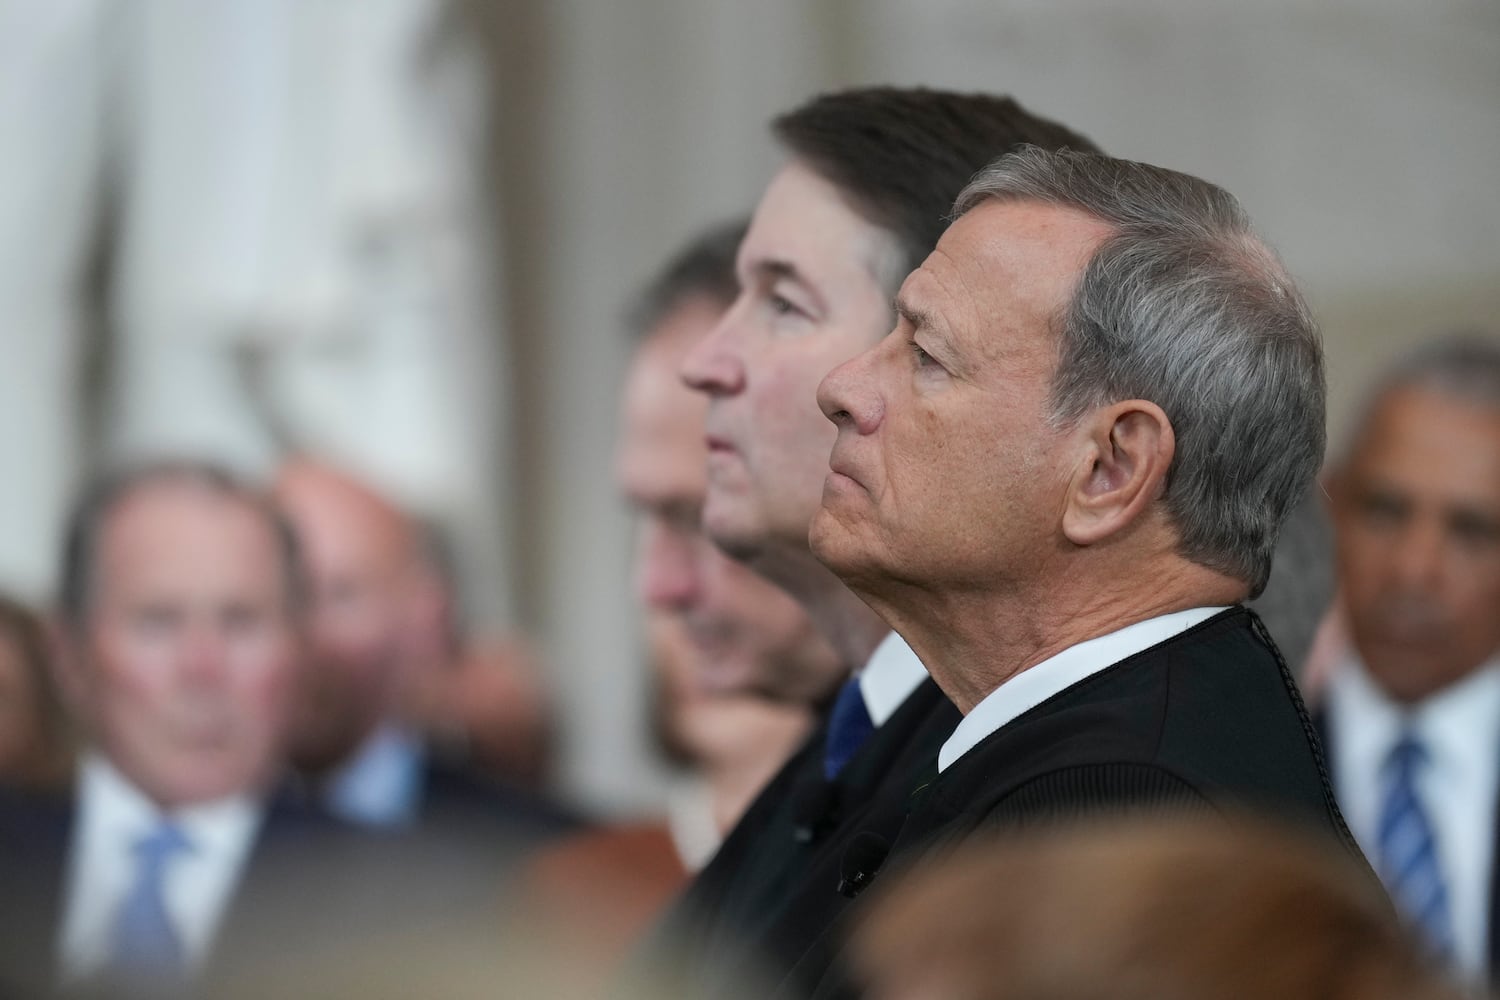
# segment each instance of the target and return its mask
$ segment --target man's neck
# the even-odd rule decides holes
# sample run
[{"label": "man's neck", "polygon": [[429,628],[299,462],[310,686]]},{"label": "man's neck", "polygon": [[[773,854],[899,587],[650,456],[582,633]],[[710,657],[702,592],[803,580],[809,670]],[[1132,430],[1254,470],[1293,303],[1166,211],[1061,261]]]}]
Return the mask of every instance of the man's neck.
[{"label": "man's neck", "polygon": [[1128,579],[1134,586],[1107,583],[1126,578],[1102,574],[1087,565],[1024,589],[907,590],[889,595],[867,595],[869,600],[907,641],[947,696],[965,714],[1007,680],[1077,644],[1152,618],[1190,608],[1233,604],[1245,598],[1245,584],[1181,559],[1150,572],[1134,572]]},{"label": "man's neck", "polygon": [[769,551],[749,563],[755,571],[786,592],[801,605],[811,621],[851,672],[861,669],[892,628],[875,611],[807,551]]}]

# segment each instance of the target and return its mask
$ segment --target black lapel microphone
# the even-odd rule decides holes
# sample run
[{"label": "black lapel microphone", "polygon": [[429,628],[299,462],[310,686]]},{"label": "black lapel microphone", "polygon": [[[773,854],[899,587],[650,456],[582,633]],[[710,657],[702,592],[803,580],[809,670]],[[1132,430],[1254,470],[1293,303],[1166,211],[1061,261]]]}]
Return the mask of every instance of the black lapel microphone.
[{"label": "black lapel microphone", "polygon": [[890,851],[890,844],[884,837],[870,831],[862,831],[851,840],[843,856],[838,892],[851,899],[868,887],[887,858]]}]

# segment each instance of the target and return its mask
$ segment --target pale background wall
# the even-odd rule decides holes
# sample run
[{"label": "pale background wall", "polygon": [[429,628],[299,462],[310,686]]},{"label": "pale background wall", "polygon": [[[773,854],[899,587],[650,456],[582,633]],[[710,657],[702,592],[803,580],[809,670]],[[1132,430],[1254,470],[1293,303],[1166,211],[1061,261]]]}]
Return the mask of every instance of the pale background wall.
[{"label": "pale background wall", "polygon": [[618,379],[625,352],[616,321],[625,296],[684,237],[705,223],[749,206],[777,162],[763,129],[768,116],[825,87],[882,81],[1005,91],[1089,134],[1113,152],[1198,173],[1234,190],[1303,281],[1328,335],[1333,434],[1343,431],[1355,394],[1374,368],[1417,338],[1457,324],[1500,325],[1500,5],[1490,0],[1364,0],[1140,0],[847,0],[823,3],[717,0],[507,0],[484,6],[504,112],[498,173],[506,226],[520,468],[513,484],[521,618],[543,642],[567,719],[562,775],[571,794],[604,808],[629,811],[651,802],[659,787],[644,747],[636,632],[627,594],[628,529],[608,475]]}]

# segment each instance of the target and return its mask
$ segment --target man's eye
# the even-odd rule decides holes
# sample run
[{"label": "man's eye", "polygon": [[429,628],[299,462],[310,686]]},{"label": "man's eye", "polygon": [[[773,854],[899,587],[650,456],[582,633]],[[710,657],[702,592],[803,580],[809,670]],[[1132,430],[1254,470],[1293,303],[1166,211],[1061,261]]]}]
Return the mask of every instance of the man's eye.
[{"label": "man's eye", "polygon": [[164,634],[175,628],[180,616],[171,608],[145,608],[136,612],[133,618],[133,624],[136,630],[142,633],[156,635]]},{"label": "man's eye", "polygon": [[788,315],[797,313],[799,311],[796,305],[788,299],[773,292],[768,294],[768,303],[773,312],[782,315]]},{"label": "man's eye", "polygon": [[1385,526],[1397,525],[1406,519],[1408,512],[1408,505],[1399,498],[1380,494],[1368,494],[1360,499],[1360,510],[1368,522]]},{"label": "man's eye", "polygon": [[936,365],[935,359],[916,343],[912,342],[910,345],[915,361],[916,366],[919,368],[931,367]]}]

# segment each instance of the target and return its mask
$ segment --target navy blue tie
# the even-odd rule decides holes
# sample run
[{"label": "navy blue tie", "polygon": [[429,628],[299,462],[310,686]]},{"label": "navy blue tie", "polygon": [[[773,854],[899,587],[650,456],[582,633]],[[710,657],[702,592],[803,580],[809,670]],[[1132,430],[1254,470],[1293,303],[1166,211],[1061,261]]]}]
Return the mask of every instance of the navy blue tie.
[{"label": "navy blue tie", "polygon": [[137,866],[135,882],[121,904],[116,916],[111,970],[115,975],[128,980],[170,981],[181,978],[185,971],[183,947],[166,907],[163,892],[164,875],[171,861],[192,846],[180,830],[170,822],[164,821],[134,845]]},{"label": "navy blue tie", "polygon": [[1405,733],[1391,751],[1384,770],[1384,794],[1378,834],[1380,874],[1398,907],[1420,930],[1435,953],[1445,957],[1451,955],[1453,944],[1447,888],[1439,864],[1435,834],[1430,819],[1417,791],[1415,774],[1427,761],[1426,749],[1411,733]]},{"label": "navy blue tie", "polygon": [[824,773],[826,780],[833,781],[876,727],[870,716],[856,677],[849,680],[841,687],[831,712],[825,745]]}]

